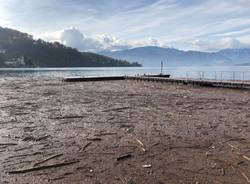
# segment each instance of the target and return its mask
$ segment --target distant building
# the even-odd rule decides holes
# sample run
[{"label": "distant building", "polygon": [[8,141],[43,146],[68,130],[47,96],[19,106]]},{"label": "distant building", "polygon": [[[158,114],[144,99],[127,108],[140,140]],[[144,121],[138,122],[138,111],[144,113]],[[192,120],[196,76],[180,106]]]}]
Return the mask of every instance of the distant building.
[{"label": "distant building", "polygon": [[1,44],[0,47],[0,54],[5,54],[6,52],[6,50],[2,48]]},{"label": "distant building", "polygon": [[26,62],[25,64],[25,60],[23,56],[16,58],[11,58],[13,59],[3,62],[8,66],[14,67],[21,66],[25,66]]},{"label": "distant building", "polygon": [[6,52],[6,50],[5,49],[1,49],[0,47],[0,54],[5,54]]}]

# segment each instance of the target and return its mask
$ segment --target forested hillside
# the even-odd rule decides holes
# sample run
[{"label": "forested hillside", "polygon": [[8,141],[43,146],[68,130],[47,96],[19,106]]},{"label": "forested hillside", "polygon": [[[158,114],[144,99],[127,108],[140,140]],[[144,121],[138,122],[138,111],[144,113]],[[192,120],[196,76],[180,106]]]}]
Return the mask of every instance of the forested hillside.
[{"label": "forested hillside", "polygon": [[121,67],[140,66],[136,63],[130,63],[124,60],[118,60],[92,53],[82,53],[77,50],[63,45],[57,42],[52,43],[41,40],[34,40],[32,36],[15,30],[0,27],[0,67]]}]

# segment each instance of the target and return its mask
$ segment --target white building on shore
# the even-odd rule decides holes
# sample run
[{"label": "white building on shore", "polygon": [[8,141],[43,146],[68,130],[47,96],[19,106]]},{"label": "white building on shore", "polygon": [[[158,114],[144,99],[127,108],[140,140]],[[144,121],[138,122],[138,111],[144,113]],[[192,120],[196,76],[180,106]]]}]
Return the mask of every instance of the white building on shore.
[{"label": "white building on shore", "polygon": [[0,46],[0,54],[5,54],[6,52],[6,50],[1,48]]},{"label": "white building on shore", "polygon": [[14,67],[19,66],[25,66],[26,63],[25,62],[24,56],[21,56],[17,58],[14,58],[10,60],[4,62],[6,65]]}]

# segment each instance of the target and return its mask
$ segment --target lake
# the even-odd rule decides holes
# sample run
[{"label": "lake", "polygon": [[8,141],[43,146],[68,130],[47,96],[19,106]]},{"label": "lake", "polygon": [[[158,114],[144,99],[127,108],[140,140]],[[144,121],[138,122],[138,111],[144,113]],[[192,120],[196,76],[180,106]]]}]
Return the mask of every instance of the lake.
[{"label": "lake", "polygon": [[[121,76],[126,75],[159,74],[162,70],[158,67],[153,67],[117,68],[116,67],[112,68],[100,68],[92,67],[90,68],[0,68],[0,77],[61,77],[73,77],[86,76],[84,77],[91,76]],[[171,77],[180,78],[194,78],[198,79],[202,78],[207,79],[215,79],[219,80],[223,79],[232,80],[250,80],[250,66],[223,66],[215,67],[207,66],[205,67],[166,67],[163,69],[163,73],[171,74]]]}]

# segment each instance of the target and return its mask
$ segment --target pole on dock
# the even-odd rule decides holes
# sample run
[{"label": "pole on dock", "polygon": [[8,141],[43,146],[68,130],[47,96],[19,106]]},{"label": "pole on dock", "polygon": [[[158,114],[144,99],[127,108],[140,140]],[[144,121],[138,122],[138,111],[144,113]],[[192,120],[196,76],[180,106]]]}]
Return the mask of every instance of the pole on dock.
[{"label": "pole on dock", "polygon": [[163,73],[163,61],[161,61],[161,76]]},{"label": "pole on dock", "polygon": [[243,82],[244,84],[245,76],[245,72],[243,72]]}]

